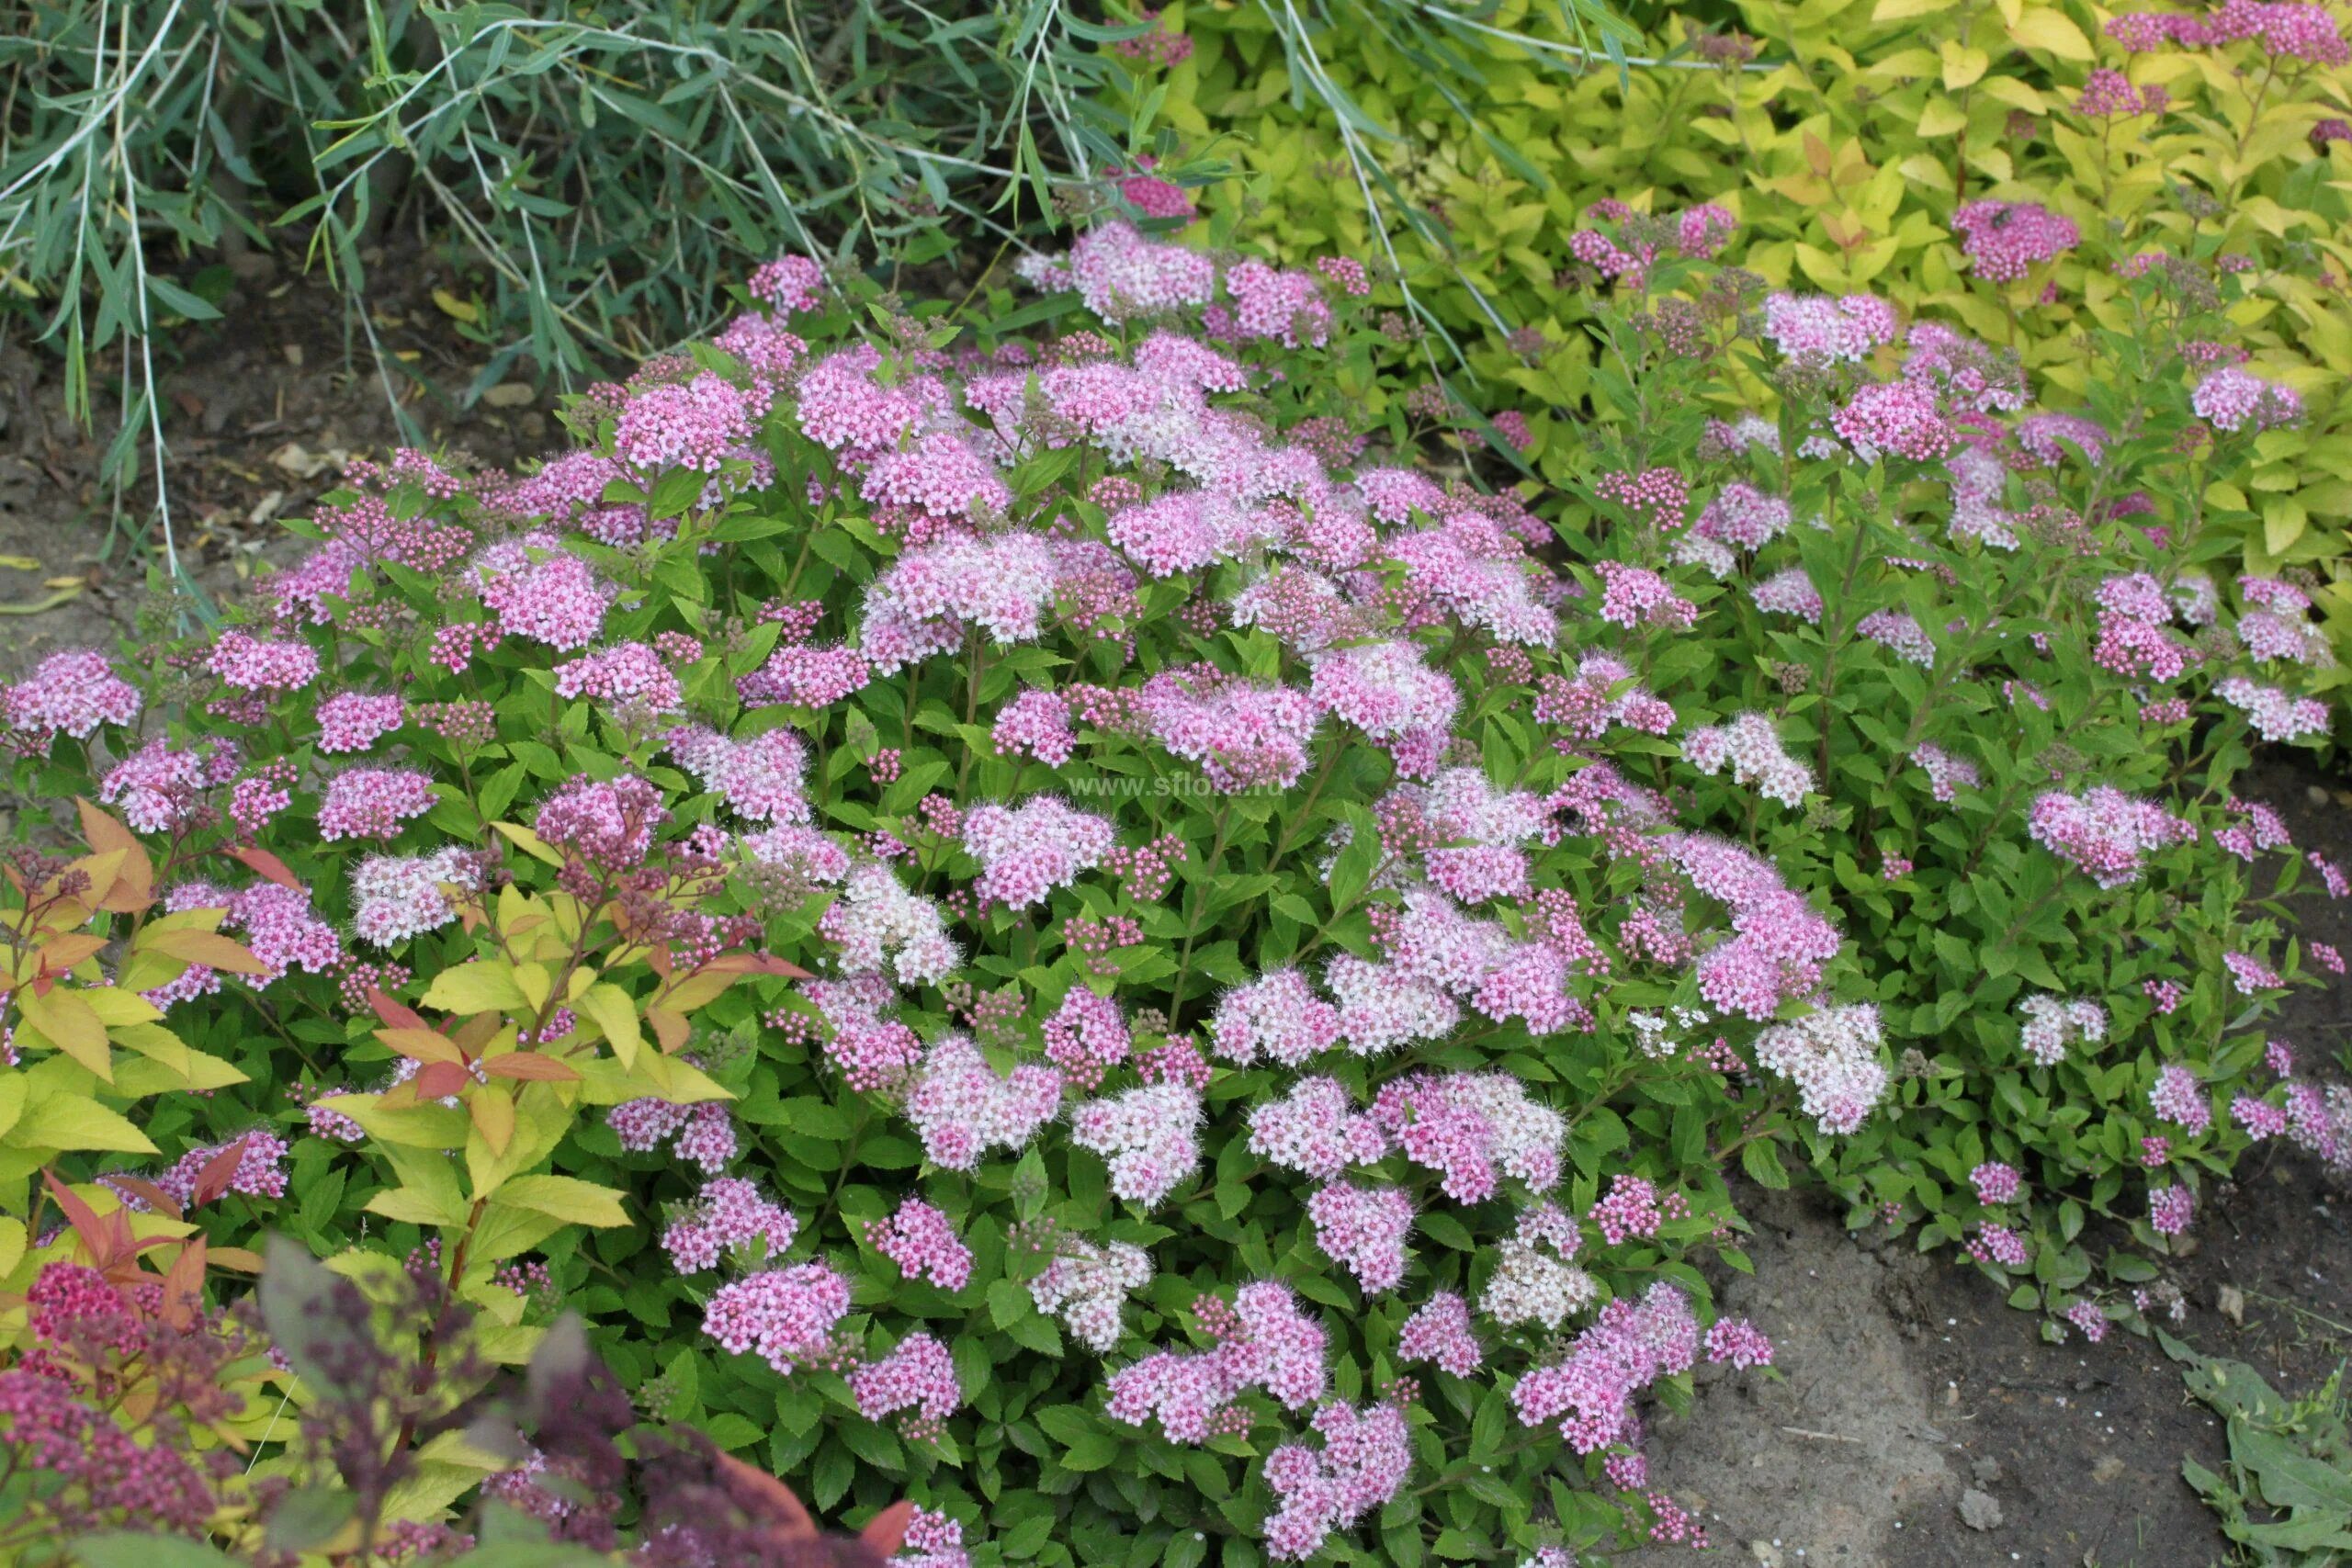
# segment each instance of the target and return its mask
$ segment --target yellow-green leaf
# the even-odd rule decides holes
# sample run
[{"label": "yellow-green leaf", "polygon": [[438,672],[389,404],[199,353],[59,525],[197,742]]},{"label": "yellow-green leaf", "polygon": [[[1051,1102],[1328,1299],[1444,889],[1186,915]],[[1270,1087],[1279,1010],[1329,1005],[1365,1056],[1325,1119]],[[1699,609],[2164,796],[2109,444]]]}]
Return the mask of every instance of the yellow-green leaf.
[{"label": "yellow-green leaf", "polygon": [[533,858],[552,865],[560,866],[564,863],[562,855],[548,845],[530,828],[503,820],[490,824],[493,829]]},{"label": "yellow-green leaf", "polygon": [[85,1097],[60,1092],[28,1107],[7,1136],[9,1146],[72,1151],[104,1151],[145,1154],[160,1153],[145,1134],[122,1116]]},{"label": "yellow-green leaf", "polygon": [[2008,28],[2011,39],[2022,48],[2038,50],[2069,60],[2086,62],[2095,59],[2095,51],[2088,39],[2076,25],[2055,8],[2043,7],[2021,12]]},{"label": "yellow-green leaf", "polygon": [[498,1202],[571,1223],[604,1228],[616,1227],[629,1223],[619,1191],[575,1179],[551,1175],[533,1175],[512,1179],[500,1190]]},{"label": "yellow-green leaf", "polygon": [[461,1207],[454,1211],[432,1197],[410,1188],[399,1188],[378,1192],[364,1205],[365,1211],[398,1222],[434,1226],[456,1226],[465,1224],[466,1214]]},{"label": "yellow-green leaf", "polygon": [[465,1017],[492,1011],[520,1011],[533,1005],[514,978],[511,966],[504,959],[490,958],[445,969],[437,975],[422,999],[425,1006]]},{"label": "yellow-green leaf", "polygon": [[614,1048],[614,1053],[625,1067],[634,1066],[642,1041],[636,1004],[628,994],[610,983],[599,982],[590,986],[578,997],[577,1009],[597,1026]]},{"label": "yellow-green leaf", "polygon": [[79,992],[57,987],[42,994],[27,986],[14,994],[26,1022],[44,1040],[106,1081],[112,1080],[111,1047],[103,1020]]}]

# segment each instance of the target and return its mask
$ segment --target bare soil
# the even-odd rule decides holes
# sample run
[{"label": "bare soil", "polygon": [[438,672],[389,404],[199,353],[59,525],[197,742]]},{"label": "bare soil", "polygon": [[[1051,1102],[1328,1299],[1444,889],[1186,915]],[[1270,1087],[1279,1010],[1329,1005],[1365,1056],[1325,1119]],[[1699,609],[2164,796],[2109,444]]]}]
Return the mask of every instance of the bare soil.
[{"label": "bare soil", "polygon": [[[2222,1431],[2152,1341],[2118,1329],[2101,1345],[2044,1343],[2041,1319],[2013,1310],[1973,1269],[1881,1232],[1849,1235],[1840,1219],[1806,1194],[1743,1191],[1757,1275],[1725,1281],[1727,1310],[1752,1315],[1776,1341],[1775,1373],[1704,1378],[1690,1416],[1657,1419],[1650,1440],[1654,1482],[1699,1509],[1714,1537],[1714,1558],[1782,1568],[2205,1568],[2231,1561],[2226,1541],[2179,1473],[2184,1457],[2218,1466]],[[215,598],[232,598],[262,561],[288,551],[279,519],[303,515],[351,454],[376,454],[400,442],[401,425],[364,344],[351,353],[337,296],[311,280],[255,272],[220,322],[187,330],[164,370],[169,491],[187,570]],[[0,671],[17,670],[59,646],[107,644],[136,626],[153,558],[119,528],[98,479],[101,443],[66,420],[57,364],[47,349],[0,337]],[[2254,1363],[2283,1389],[2310,1389],[2352,1352],[2352,1197],[2306,1158],[2282,1150],[2203,1205],[2197,1249],[2170,1268],[2191,1307],[2180,1335],[2201,1350]],[[447,400],[404,382],[397,395],[429,445],[461,445],[497,463],[541,449],[555,438],[547,399],[515,387],[460,416]],[[433,307],[430,263],[377,267],[405,283],[375,306],[379,337],[433,383],[461,387],[486,356]],[[2296,762],[2273,765],[2254,792],[2287,814],[2301,843],[2352,864],[2352,793],[2345,778]],[[2352,1032],[2352,986],[2300,997],[2281,1027],[2312,1066],[2336,1055]],[[2311,899],[2305,931],[2352,952],[2352,908]],[[1657,1568],[1688,1558],[1682,1549],[1654,1549],[1618,1557],[1621,1568]]]}]

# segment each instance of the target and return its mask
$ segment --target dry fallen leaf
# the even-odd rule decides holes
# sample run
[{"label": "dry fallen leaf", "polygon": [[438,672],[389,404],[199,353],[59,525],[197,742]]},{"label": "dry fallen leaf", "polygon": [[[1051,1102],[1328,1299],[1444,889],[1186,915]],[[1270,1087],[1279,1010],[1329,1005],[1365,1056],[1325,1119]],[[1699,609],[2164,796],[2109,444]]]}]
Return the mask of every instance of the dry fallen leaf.
[{"label": "dry fallen leaf", "polygon": [[2216,1308],[2235,1326],[2243,1327],[2245,1304],[2244,1292],[2233,1285],[2224,1283],[2218,1286],[2216,1295]]}]

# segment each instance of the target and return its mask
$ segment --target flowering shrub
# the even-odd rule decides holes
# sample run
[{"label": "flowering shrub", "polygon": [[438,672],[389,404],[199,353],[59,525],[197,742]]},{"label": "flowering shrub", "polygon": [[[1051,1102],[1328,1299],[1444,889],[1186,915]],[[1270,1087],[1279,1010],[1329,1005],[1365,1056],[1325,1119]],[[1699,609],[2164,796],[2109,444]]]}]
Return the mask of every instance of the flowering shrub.
[{"label": "flowering shrub", "polygon": [[[1839,0],[1792,15],[1781,5],[1630,9],[1647,32],[1624,51],[1654,62],[1621,74],[1564,7],[1510,0],[1453,29],[1440,52],[1405,46],[1397,28],[1354,26],[1353,7],[1203,6],[1177,0],[1159,21],[1186,46],[1174,62],[1138,64],[1133,89],[1171,126],[1166,168],[1216,233],[1238,223],[1303,259],[1331,248],[1394,260],[1414,307],[1445,336],[1429,344],[1436,369],[1470,371],[1483,402],[1523,405],[1528,463],[1556,482],[1578,472],[1581,417],[1613,417],[1591,285],[1618,286],[1662,255],[1722,254],[1785,290],[1873,294],[2015,351],[2038,395],[2061,407],[2088,400],[2088,371],[2075,347],[2086,333],[2138,331],[2127,276],[2144,253],[2197,254],[2215,262],[2249,376],[2299,393],[2308,417],[2257,442],[2243,476],[2208,497],[2210,527],[2242,545],[2245,571],[2266,577],[2292,563],[2321,570],[2315,606],[2340,652],[2352,651],[2352,592],[2342,581],[2352,477],[2339,455],[2352,406],[2335,392],[2352,369],[2345,170],[2352,147],[2344,74],[2352,56],[2340,7],[2285,2],[2170,11],[2156,0],[2110,10],[2027,0],[1993,8],[1949,0]],[[1408,295],[1385,280],[1376,299],[1402,307]],[[1330,18],[1302,43],[1300,14]]]},{"label": "flowering shrub", "polygon": [[[144,729],[88,659],[38,669],[5,698],[25,785],[113,806],[138,829],[164,907],[218,919],[253,962],[113,977],[244,1077],[154,1108],[147,1131],[202,1168],[185,1221],[235,1237],[258,1216],[358,1275],[410,1260],[488,1319],[486,1358],[521,1359],[560,1302],[643,1407],[696,1423],[853,1520],[905,1496],[925,1509],[926,1562],[1563,1557],[1623,1532],[1702,1540],[1642,1457],[1642,1396],[1685,1400],[1698,1362],[1768,1365],[1770,1327],[1714,1318],[1701,1261],[1743,1266],[1722,1171],[1780,1184],[1796,1150],[1869,1214],[1909,1215],[2085,1327],[2124,1313],[2074,1238],[2090,1212],[2129,1217],[2158,1253],[2200,1182],[2265,1134],[2346,1156],[2352,1114],[2246,1026],[2303,965],[2271,902],[2298,874],[2276,818],[2230,789],[2251,748],[2324,728],[2299,686],[2324,647],[2294,581],[2202,576],[2217,549],[2195,498],[2243,471],[2257,435],[2192,407],[2204,378],[2190,263],[2153,265],[2132,287],[2160,331],[2098,340],[2109,370],[2084,411],[2026,412],[2014,365],[1951,328],[1868,300],[1766,299],[1737,273],[1658,264],[1611,334],[1614,411],[1566,495],[1482,491],[1367,418],[1361,389],[1401,374],[1352,265],[1292,272],[1103,225],[1021,269],[1039,297],[965,323],[834,287],[805,261],[763,268],[721,338],[571,406],[576,446],[525,476],[451,468],[415,452],[356,472],[242,626],[157,654]],[[138,1201],[169,1176],[105,1158],[76,1168]],[[478,1470],[409,1498],[420,1526],[483,1482]],[[1781,391],[1777,423],[1734,406],[1759,373]],[[15,1046],[39,1063],[56,1042],[26,1009]]]}]

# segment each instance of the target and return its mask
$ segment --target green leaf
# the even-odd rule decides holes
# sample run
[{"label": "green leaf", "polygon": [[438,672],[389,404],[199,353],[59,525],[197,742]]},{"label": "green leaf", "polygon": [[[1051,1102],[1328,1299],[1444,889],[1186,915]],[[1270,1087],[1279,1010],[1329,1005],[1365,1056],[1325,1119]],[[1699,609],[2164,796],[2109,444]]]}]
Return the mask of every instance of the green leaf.
[{"label": "green leaf", "polygon": [[1780,1158],[1777,1145],[1768,1139],[1754,1139],[1744,1145],[1741,1151],[1742,1166],[1747,1174],[1760,1186],[1771,1190],[1786,1190],[1790,1185],[1790,1179]]}]

